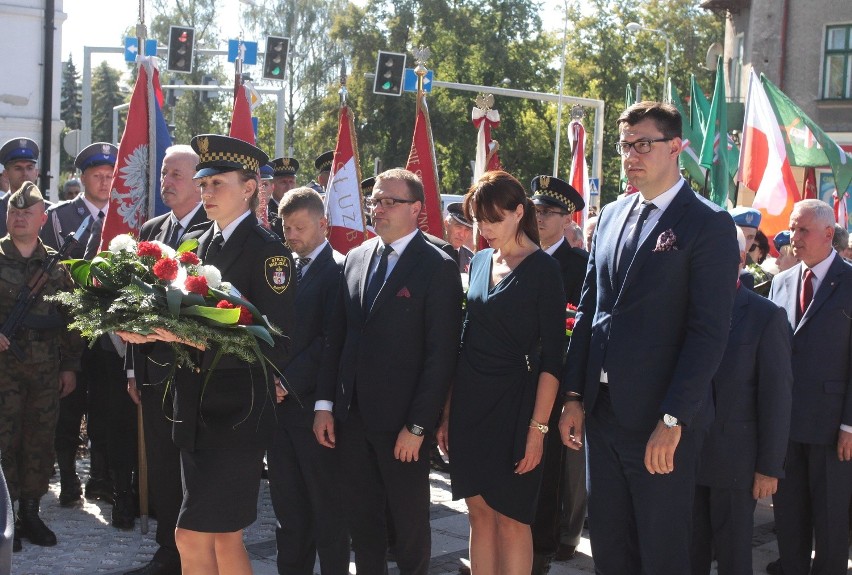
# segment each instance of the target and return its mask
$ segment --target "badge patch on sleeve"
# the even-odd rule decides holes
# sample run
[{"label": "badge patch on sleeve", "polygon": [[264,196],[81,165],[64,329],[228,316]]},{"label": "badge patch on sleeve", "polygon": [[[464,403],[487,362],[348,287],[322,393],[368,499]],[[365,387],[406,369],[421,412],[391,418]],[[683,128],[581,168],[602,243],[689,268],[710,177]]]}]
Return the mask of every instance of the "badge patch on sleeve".
[{"label": "badge patch on sleeve", "polygon": [[289,286],[291,278],[291,265],[289,259],[283,256],[276,256],[265,259],[265,277],[268,284],[276,293],[280,294],[287,290]]}]

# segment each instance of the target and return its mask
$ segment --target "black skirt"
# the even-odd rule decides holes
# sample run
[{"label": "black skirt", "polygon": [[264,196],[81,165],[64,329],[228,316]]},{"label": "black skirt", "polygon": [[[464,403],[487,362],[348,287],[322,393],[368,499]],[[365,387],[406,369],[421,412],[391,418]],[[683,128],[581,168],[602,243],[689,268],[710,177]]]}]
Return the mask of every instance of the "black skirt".
[{"label": "black skirt", "polygon": [[177,522],[178,527],[198,532],[219,533],[235,532],[252,524],[257,519],[257,506],[264,453],[264,449],[198,449],[192,452],[181,449],[181,468],[184,496]]}]

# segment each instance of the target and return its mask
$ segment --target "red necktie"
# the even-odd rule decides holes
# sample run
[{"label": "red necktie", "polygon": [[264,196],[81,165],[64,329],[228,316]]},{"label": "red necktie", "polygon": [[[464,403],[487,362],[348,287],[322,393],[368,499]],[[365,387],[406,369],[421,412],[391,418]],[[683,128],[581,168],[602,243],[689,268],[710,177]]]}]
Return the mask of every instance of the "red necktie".
[{"label": "red necktie", "polygon": [[807,268],[805,271],[802,287],[800,294],[800,299],[799,303],[800,309],[800,319],[804,315],[807,308],[813,298],[813,279],[814,275],[811,269]]}]

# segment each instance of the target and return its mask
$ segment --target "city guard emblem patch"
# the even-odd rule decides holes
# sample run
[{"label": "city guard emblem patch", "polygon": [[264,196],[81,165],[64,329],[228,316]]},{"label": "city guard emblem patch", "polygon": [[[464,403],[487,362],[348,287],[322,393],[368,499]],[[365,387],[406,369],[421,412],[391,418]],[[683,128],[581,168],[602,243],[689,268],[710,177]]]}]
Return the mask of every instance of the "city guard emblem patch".
[{"label": "city guard emblem patch", "polygon": [[276,256],[265,259],[265,277],[269,287],[279,295],[288,289],[292,275],[291,270],[291,264],[289,259],[283,256]]}]

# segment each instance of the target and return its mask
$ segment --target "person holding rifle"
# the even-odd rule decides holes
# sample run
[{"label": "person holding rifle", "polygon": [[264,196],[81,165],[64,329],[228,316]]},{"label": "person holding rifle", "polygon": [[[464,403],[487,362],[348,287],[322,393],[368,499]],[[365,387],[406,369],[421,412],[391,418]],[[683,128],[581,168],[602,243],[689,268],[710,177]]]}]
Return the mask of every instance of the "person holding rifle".
[{"label": "person holding rifle", "polygon": [[35,184],[26,181],[9,199],[6,221],[8,232],[0,241],[0,372],[0,458],[12,501],[18,501],[13,550],[21,550],[21,537],[39,546],[56,546],[56,536],[39,517],[39,500],[48,490],[54,459],[54,436],[60,398],[73,391],[76,385],[75,371],[79,370],[83,344],[78,334],[67,329],[68,317],[54,304],[47,301],[45,297],[74,287],[66,269],[57,263],[62,257],[39,240],[39,232],[46,219],[44,199]]}]

